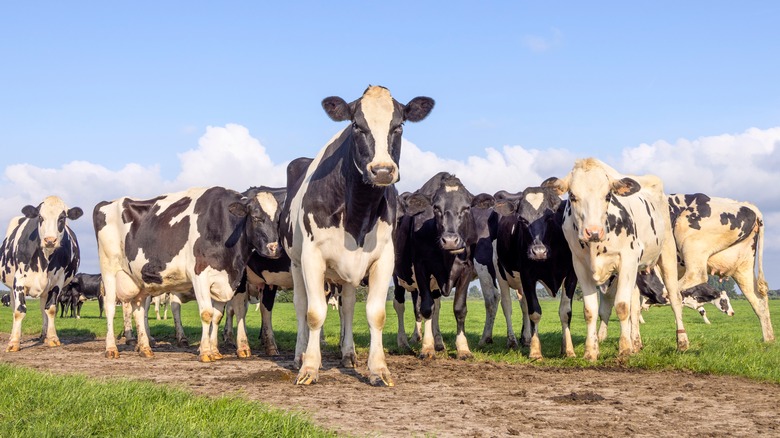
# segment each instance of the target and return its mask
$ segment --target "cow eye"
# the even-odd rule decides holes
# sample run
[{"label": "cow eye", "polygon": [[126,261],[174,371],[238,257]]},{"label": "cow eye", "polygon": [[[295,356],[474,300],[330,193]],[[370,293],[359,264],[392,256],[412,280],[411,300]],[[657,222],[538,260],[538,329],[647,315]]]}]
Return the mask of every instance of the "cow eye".
[{"label": "cow eye", "polygon": [[402,134],[403,130],[403,126],[402,125],[398,125],[393,129],[393,133],[396,134]]},{"label": "cow eye", "polygon": [[606,196],[605,199],[606,202],[610,202],[611,201],[611,197],[612,195],[610,191]]},{"label": "cow eye", "polygon": [[573,203],[577,201],[577,197],[574,194],[570,193],[569,197],[569,201]]}]

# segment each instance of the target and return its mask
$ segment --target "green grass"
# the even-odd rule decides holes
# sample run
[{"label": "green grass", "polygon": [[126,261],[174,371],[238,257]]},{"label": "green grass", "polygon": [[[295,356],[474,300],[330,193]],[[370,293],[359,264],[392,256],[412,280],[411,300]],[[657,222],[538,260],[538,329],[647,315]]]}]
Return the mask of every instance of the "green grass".
[{"label": "green grass", "polygon": [[37,437],[85,436],[134,436],[153,437],[206,436],[269,436],[280,437],[337,436],[315,426],[300,414],[288,413],[257,403],[234,397],[207,398],[193,395],[185,391],[147,383],[118,380],[108,383],[96,382],[84,376],[56,376],[0,363],[0,428],[2,436]]}]

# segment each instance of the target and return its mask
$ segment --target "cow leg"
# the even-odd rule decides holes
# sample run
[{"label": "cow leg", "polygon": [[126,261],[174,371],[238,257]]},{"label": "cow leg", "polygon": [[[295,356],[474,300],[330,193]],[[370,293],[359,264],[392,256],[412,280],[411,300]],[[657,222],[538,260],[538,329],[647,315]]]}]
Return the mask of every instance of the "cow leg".
[{"label": "cow leg", "polygon": [[520,305],[522,317],[521,338],[521,345],[524,347],[530,347],[531,343],[531,324],[529,316],[528,300],[525,297],[522,291],[522,286],[517,291],[518,300]]},{"label": "cow leg", "polygon": [[265,353],[269,356],[275,356],[279,354],[278,348],[275,339],[272,321],[272,312],[278,287],[274,286],[265,285],[261,293],[262,295],[261,307],[261,327],[260,336],[262,343],[265,347]]},{"label": "cow leg", "polygon": [[658,264],[661,269],[662,279],[667,289],[670,301],[675,318],[677,338],[677,350],[681,352],[687,350],[689,346],[689,342],[687,334],[685,330],[682,318],[682,299],[679,287],[678,277],[677,256],[676,245],[674,241],[671,229],[667,229],[667,238],[663,245],[662,251]]},{"label": "cow leg", "polygon": [[613,279],[613,283],[606,291],[602,291],[599,302],[599,307],[598,312],[600,321],[598,335],[598,341],[602,342],[608,337],[608,327],[615,301],[616,285],[617,279]]},{"label": "cow leg", "polygon": [[309,332],[307,324],[307,319],[308,299],[301,267],[291,263],[291,271],[294,285],[293,300],[296,313],[297,327],[297,333],[294,362],[295,367],[300,369],[303,363],[304,353],[308,346],[309,336]]},{"label": "cow leg", "polygon": [[154,347],[156,344],[156,339],[151,335],[151,331],[148,318],[151,302],[151,298],[149,295],[144,301],[143,305],[145,318],[144,319],[144,325],[147,335],[149,342],[150,347]]},{"label": "cow leg", "polygon": [[[226,302],[216,301],[212,299],[211,303],[212,305],[212,316],[211,323],[209,326],[209,339],[211,355],[211,360],[219,360],[223,358],[223,356],[219,350],[218,337],[219,329],[219,325],[223,317],[226,305]],[[245,332],[243,337],[246,338]]]},{"label": "cow leg", "polygon": [[399,351],[406,352],[412,351],[407,338],[405,331],[404,323],[405,305],[405,289],[399,286],[395,286],[394,293],[393,306],[397,316],[397,346]]},{"label": "cow leg", "polygon": [[226,307],[226,315],[225,328],[229,323],[232,328],[232,322],[227,317],[234,313],[237,321],[236,334],[236,353],[238,358],[247,358],[251,356],[251,350],[248,339],[246,327],[246,317],[249,301],[248,291],[240,294],[235,294]]},{"label": "cow leg", "polygon": [[41,309],[43,325],[42,336],[45,336],[43,343],[51,347],[60,346],[61,344],[56,332],[54,320],[57,312],[56,303],[56,299],[60,288],[56,286],[53,289],[41,295],[39,300]]},{"label": "cow leg", "polygon": [[572,279],[569,277],[574,277],[573,273],[565,279],[564,288],[559,306],[559,316],[562,328],[562,334],[561,355],[567,357],[576,357],[572,340],[570,327],[572,315],[572,302],[577,282],[576,278]]},{"label": "cow leg", "polygon": [[26,315],[27,310],[24,291],[23,287],[18,284],[22,283],[15,278],[13,288],[11,292],[11,306],[13,313],[13,320],[11,334],[6,350],[6,352],[15,352],[20,350],[21,330],[22,322]]},{"label": "cow leg", "polygon": [[301,367],[295,384],[306,385],[318,382],[318,375],[321,364],[321,354],[320,343],[316,341],[319,337],[327,312],[327,305],[324,288],[325,263],[319,251],[313,250],[308,259],[303,262],[301,268],[307,302],[305,318],[309,335],[305,353],[303,354]]},{"label": "cow leg", "polygon": [[751,305],[761,324],[762,332],[764,342],[772,342],[775,338],[771,321],[766,292],[764,288],[757,288],[754,273],[754,268],[751,262],[740,267],[732,276],[745,297]]},{"label": "cow leg", "polygon": [[[526,291],[525,296],[527,298],[529,317],[531,328],[531,341],[529,351],[529,358],[533,360],[539,360],[543,358],[541,348],[541,344],[538,333],[538,329],[542,314],[541,307],[535,289],[535,284],[532,284],[524,279],[523,290]],[[530,276],[526,275],[527,279]]]},{"label": "cow leg", "polygon": [[133,315],[135,319],[137,335],[137,342],[136,349],[141,357],[150,358],[154,356],[150,346],[150,341],[148,333],[147,309],[145,301],[145,297],[137,297],[131,301]]},{"label": "cow leg", "polygon": [[170,295],[165,294],[167,295],[166,301],[163,304],[164,313],[163,318],[165,320],[167,320],[168,308],[169,310],[170,304]]},{"label": "cow leg", "polygon": [[508,285],[505,284],[506,287],[501,287],[500,289],[502,310],[505,318],[507,329],[507,348],[513,350],[518,348],[518,343],[513,329],[512,318],[512,303],[510,291]]},{"label": "cow leg", "polygon": [[621,269],[616,280],[615,303],[615,310],[620,324],[619,353],[620,356],[626,356],[633,353],[633,346],[631,338],[632,329],[631,324],[631,306],[632,296],[636,283],[636,270],[628,269]]},{"label": "cow leg", "polygon": [[122,302],[123,318],[123,335],[125,339],[125,344],[130,346],[134,346],[137,344],[137,340],[133,331],[132,325],[133,323],[133,312],[131,304],[126,302]]},{"label": "cow leg", "polygon": [[454,312],[456,320],[456,339],[457,359],[471,359],[473,355],[470,351],[467,338],[465,334],[465,321],[467,313],[467,291],[468,281],[464,281],[465,275],[458,280],[454,301]]},{"label": "cow leg", "polygon": [[369,268],[369,279],[368,294],[366,302],[366,312],[370,333],[370,343],[368,360],[369,378],[370,384],[374,386],[395,386],[387,366],[383,346],[382,332],[386,319],[386,309],[385,305],[388,285],[392,277],[395,256],[393,245],[389,244],[384,247],[383,255]]},{"label": "cow leg", "polygon": [[498,307],[498,302],[499,292],[492,282],[492,278],[487,271],[487,267],[477,263],[475,267],[477,271],[485,306],[486,317],[482,335],[478,345],[482,346],[493,343],[492,335]]},{"label": "cow leg", "polygon": [[409,340],[412,343],[422,343],[422,332],[423,320],[422,315],[420,311],[420,303],[418,299],[420,295],[419,291],[412,291],[412,298],[415,320],[415,324],[413,333]]},{"label": "cow leg", "polygon": [[425,292],[419,292],[415,304],[415,312],[418,322],[421,326],[421,348],[418,357],[423,360],[431,359],[435,358],[435,346],[432,319],[435,309],[435,301],[431,298],[431,315],[427,318],[424,317],[421,308],[426,305],[424,298],[424,294],[430,295],[430,291]]},{"label": "cow leg", "polygon": [[639,288],[635,284],[632,290],[631,301],[631,314],[630,318],[631,326],[631,338],[633,350],[637,354],[643,347],[643,343],[641,337],[640,328],[641,308]]},{"label": "cow leg", "polygon": [[185,347],[189,346],[189,342],[183,327],[181,316],[182,297],[178,294],[170,294],[170,302],[171,312],[173,317],[176,341],[179,347]]},{"label": "cow leg", "polygon": [[339,306],[340,324],[340,343],[342,354],[341,366],[347,368],[354,368],[356,365],[357,357],[355,351],[353,333],[353,324],[354,310],[356,299],[356,291],[354,286],[345,284],[342,289],[341,296],[341,306]]},{"label": "cow leg", "polygon": [[101,318],[103,317],[104,309],[104,299],[103,295],[99,295],[97,299],[98,299],[99,309],[99,318]]},{"label": "cow leg", "polygon": [[108,358],[119,358],[119,353],[116,344],[116,338],[114,330],[114,318],[116,310],[117,296],[116,292],[119,273],[110,273],[101,267],[104,293],[105,293],[104,301],[106,313],[106,323],[107,327],[105,357]]},{"label": "cow leg", "polygon": [[431,321],[431,325],[434,342],[434,349],[438,352],[446,350],[441,332],[439,323],[440,319],[441,301],[440,297],[434,298],[433,311]]},{"label": "cow leg", "polygon": [[226,305],[224,315],[225,319],[222,332],[222,338],[225,345],[232,347],[237,347],[237,340],[234,342],[233,317],[235,313],[234,306],[234,302],[244,299],[247,295],[246,293],[240,293],[235,295]]},{"label": "cow leg", "polygon": [[702,316],[704,323],[709,325],[711,323],[707,317],[705,308],[702,306],[696,309],[698,313]]},{"label": "cow leg", "polygon": [[593,362],[597,360],[599,355],[599,344],[596,329],[598,317],[599,297],[599,293],[596,286],[585,268],[579,263],[575,261],[575,268],[577,276],[580,281],[583,294],[583,312],[587,330],[586,333],[584,359]]},{"label": "cow leg", "polygon": [[158,296],[153,299],[156,317],[156,320],[161,320],[160,311],[159,311],[161,296]]},{"label": "cow leg", "polygon": [[[221,359],[221,355],[218,350],[214,351],[212,348],[211,334],[212,330],[212,325],[216,316],[216,312],[213,306],[210,290],[210,284],[204,275],[193,279],[193,290],[198,305],[201,322],[201,338],[199,348],[199,356],[198,360],[201,362],[210,362]],[[221,317],[221,311],[218,316]]]}]

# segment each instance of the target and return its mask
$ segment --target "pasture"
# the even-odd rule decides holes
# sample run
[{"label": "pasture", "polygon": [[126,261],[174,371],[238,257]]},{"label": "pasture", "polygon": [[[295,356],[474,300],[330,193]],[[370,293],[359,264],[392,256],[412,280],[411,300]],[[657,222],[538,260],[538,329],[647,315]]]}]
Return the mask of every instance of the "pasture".
[{"label": "pasture", "polygon": [[[317,425],[341,434],[397,436],[422,435],[537,435],[543,433],[575,434],[592,427],[607,435],[633,433],[621,419],[632,418],[631,427],[651,427],[659,433],[770,433],[780,427],[774,406],[780,390],[780,347],[763,343],[757,318],[745,301],[734,301],[735,317],[728,317],[708,307],[712,325],[705,325],[696,313],[687,308],[684,314],[692,349],[682,354],[675,351],[673,315],[669,307],[653,308],[644,314],[647,324],[641,326],[645,349],[629,359],[617,359],[617,321],[612,321],[609,338],[602,344],[602,355],[595,364],[582,360],[584,327],[581,302],[575,302],[572,331],[578,359],[559,358],[560,334],[556,301],[542,301],[544,315],[540,329],[544,360],[531,362],[525,349],[507,352],[504,319],[497,317],[492,344],[477,347],[484,319],[484,303],[473,300],[468,302],[467,333],[475,358],[467,362],[454,359],[455,325],[451,302],[443,302],[441,326],[448,351],[427,362],[396,350],[394,310],[389,302],[383,342],[397,386],[389,389],[370,388],[365,381],[368,332],[363,304],[356,305],[355,337],[359,360],[356,370],[338,368],[338,315],[330,310],[325,325],[326,343],[321,383],[310,387],[295,387],[292,360],[295,338],[295,317],[291,303],[276,303],[274,325],[282,357],[263,357],[257,336],[261,316],[251,308],[247,320],[253,357],[239,361],[228,347],[221,348],[227,359],[213,364],[197,363],[197,346],[182,348],[170,344],[174,336],[172,319],[149,322],[157,342],[154,359],[141,359],[128,347],[120,345],[121,357],[117,360],[104,359],[105,319],[97,319],[97,303],[86,302],[81,320],[67,318],[55,320],[63,346],[55,349],[41,346],[35,338],[40,331],[40,315],[33,300],[24,325],[22,352],[1,354],[2,362],[55,373],[50,377],[14,367],[3,367],[3,388],[15,388],[26,401],[36,396],[36,391],[52,396],[70,391],[89,391],[102,407],[113,399],[116,411],[104,407],[96,413],[91,404],[63,402],[78,412],[71,417],[55,409],[51,414],[59,428],[44,429],[58,436],[72,423],[86,433],[110,433],[103,422],[126,424],[119,413],[126,410],[142,412],[149,405],[161,407],[153,417],[171,429],[139,429],[155,435],[191,434],[198,430],[191,418],[204,408],[208,418],[216,418],[224,405],[249,414],[243,424],[258,424],[260,428],[236,429],[236,433],[261,435],[272,424],[282,424],[270,434],[318,435],[325,432],[286,413],[270,411],[258,401],[289,411],[304,411]],[[30,432],[42,430],[34,422],[20,421],[7,414],[19,406],[6,404],[1,407],[3,428]],[[194,345],[199,338],[200,327],[195,302],[183,306],[183,320],[187,334]],[[3,307],[0,311],[0,340],[5,341],[10,330],[10,309]],[[128,383],[124,379],[164,383],[164,388]],[[702,409],[718,408],[718,414],[700,422]],[[514,322],[520,336],[520,310],[514,301]],[[167,401],[189,409],[163,409]],[[407,312],[406,331],[413,327],[411,312]],[[37,382],[19,388],[17,380]],[[772,312],[780,311],[777,300],[771,302]],[[80,374],[88,377],[60,377],[59,374]],[[155,396],[133,396],[148,391]]]}]

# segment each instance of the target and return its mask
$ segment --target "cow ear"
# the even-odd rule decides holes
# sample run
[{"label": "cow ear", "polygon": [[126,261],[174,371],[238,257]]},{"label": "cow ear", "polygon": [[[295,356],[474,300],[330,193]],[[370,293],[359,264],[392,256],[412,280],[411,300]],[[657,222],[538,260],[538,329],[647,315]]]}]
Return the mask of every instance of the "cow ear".
[{"label": "cow ear", "polygon": [[507,200],[500,200],[495,203],[494,210],[499,214],[503,216],[509,216],[515,213],[516,207],[511,201]]},{"label": "cow ear", "polygon": [[352,120],[352,112],[349,105],[341,98],[336,96],[331,96],[322,100],[322,107],[331,119],[337,122]]},{"label": "cow ear", "polygon": [[406,199],[406,210],[407,214],[412,215],[418,214],[422,212],[426,209],[431,206],[430,200],[422,194],[413,194]]},{"label": "cow ear", "polygon": [[631,178],[625,177],[621,179],[612,182],[612,192],[619,196],[628,196],[632,195],[636,193],[641,189],[641,185],[635,180]]},{"label": "cow ear", "polygon": [[560,196],[567,192],[569,188],[568,179],[560,179],[556,177],[550,177],[542,182],[541,187],[544,188],[550,188],[556,191],[556,193]]},{"label": "cow ear", "polygon": [[39,212],[38,208],[34,207],[31,205],[26,205],[21,211],[24,215],[26,217],[30,219],[38,217],[39,213]]},{"label": "cow ear", "polygon": [[433,108],[435,103],[434,100],[428,97],[415,97],[404,107],[404,120],[407,120],[411,122],[418,122],[427,117],[427,116]]},{"label": "cow ear", "polygon": [[236,216],[241,217],[245,217],[248,213],[248,205],[238,202],[232,202],[228,207],[230,213]]},{"label": "cow ear", "polygon": [[495,204],[495,198],[491,195],[485,193],[481,193],[474,197],[471,203],[471,207],[485,209],[493,207]]},{"label": "cow ear", "polygon": [[69,209],[67,213],[67,216],[69,220],[75,220],[79,218],[83,215],[83,211],[81,208],[77,207],[72,207],[74,208]]}]

